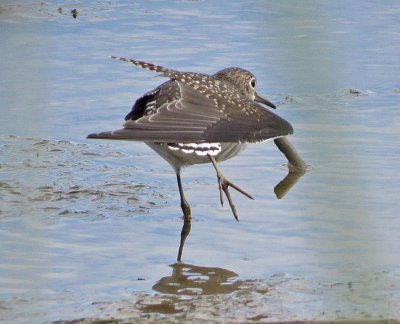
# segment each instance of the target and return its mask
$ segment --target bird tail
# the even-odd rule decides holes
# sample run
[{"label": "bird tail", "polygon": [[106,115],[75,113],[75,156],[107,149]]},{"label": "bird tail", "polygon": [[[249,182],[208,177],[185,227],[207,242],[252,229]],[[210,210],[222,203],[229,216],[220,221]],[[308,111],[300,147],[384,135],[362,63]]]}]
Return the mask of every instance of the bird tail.
[{"label": "bird tail", "polygon": [[178,71],[171,69],[166,68],[161,66],[150,63],[145,62],[132,59],[129,59],[121,57],[114,56],[110,56],[110,58],[126,62],[142,68],[148,70],[157,72],[161,73],[162,76],[168,77],[172,79],[176,79],[181,73]]}]

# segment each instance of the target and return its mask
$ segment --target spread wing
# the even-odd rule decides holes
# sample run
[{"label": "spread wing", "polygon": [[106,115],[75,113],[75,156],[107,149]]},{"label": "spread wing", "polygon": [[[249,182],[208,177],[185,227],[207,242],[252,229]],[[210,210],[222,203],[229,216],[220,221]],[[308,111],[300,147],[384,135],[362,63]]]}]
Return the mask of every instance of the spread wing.
[{"label": "spread wing", "polygon": [[129,120],[125,123],[124,128],[115,131],[90,134],[88,138],[130,140],[158,142],[177,142],[181,143],[190,142],[254,142],[291,134],[293,130],[290,124],[285,120],[249,100],[249,104],[258,106],[259,113],[247,115],[237,108],[227,106],[222,110],[217,100],[208,98],[203,94],[183,82],[175,81],[178,85],[181,95],[179,99],[164,103],[156,108],[155,112],[135,120]]}]

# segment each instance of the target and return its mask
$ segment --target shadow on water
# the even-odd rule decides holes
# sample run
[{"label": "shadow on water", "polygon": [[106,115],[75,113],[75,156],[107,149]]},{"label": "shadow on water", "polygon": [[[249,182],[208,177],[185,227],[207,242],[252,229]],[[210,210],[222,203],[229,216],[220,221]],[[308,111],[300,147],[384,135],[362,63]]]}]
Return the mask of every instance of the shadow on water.
[{"label": "shadow on water", "polygon": [[207,267],[181,263],[170,264],[172,271],[171,275],[162,278],[151,288],[155,291],[162,294],[172,295],[167,303],[164,299],[161,303],[149,304],[138,304],[138,306],[144,313],[161,313],[168,314],[181,312],[181,310],[176,309],[174,301],[176,302],[183,297],[206,295],[229,294],[234,292],[240,290],[240,281],[232,279],[238,276],[236,273],[219,267]]},{"label": "shadow on water", "polygon": [[166,294],[187,295],[193,295],[226,294],[231,293],[238,290],[239,285],[237,281],[230,280],[238,276],[236,273],[219,267],[207,267],[181,263],[176,263],[171,265],[172,271],[171,275],[160,279],[152,288],[154,290],[160,293]]},{"label": "shadow on water", "polygon": [[[266,280],[241,280],[235,272],[219,267],[211,267],[180,263],[169,265],[172,270],[171,275],[162,277],[152,288],[156,294],[137,295],[128,303],[117,303],[123,314],[128,309],[129,318],[133,319],[140,314],[141,318],[149,320],[163,320],[167,319],[181,321],[199,320],[248,321],[274,322],[281,321],[289,315],[294,318],[301,318],[312,312],[321,302],[341,306],[334,317],[330,317],[331,321],[312,319],[305,322],[310,323],[399,323],[392,320],[372,320],[354,306],[363,307],[368,297],[362,295],[363,287],[378,281],[383,284],[388,278],[386,273],[366,274],[360,282],[337,283],[321,283],[310,281],[302,277],[278,273],[271,276]],[[309,303],[300,310],[290,306],[297,303],[300,298],[307,298]],[[355,319],[363,314],[364,320],[341,321],[350,313]],[[300,321],[285,321],[285,323],[304,323]],[[111,305],[103,304],[106,308]]]}]

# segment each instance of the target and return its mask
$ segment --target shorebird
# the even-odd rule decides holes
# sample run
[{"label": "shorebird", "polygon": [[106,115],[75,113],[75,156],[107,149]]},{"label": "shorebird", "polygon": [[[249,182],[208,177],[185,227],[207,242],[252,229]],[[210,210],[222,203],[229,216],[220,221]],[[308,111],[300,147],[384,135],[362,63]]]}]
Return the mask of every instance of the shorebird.
[{"label": "shorebird", "polygon": [[167,161],[175,169],[184,219],[190,224],[191,211],[183,190],[181,178],[181,171],[184,166],[203,163],[212,163],[217,175],[220,201],[223,205],[223,193],[225,194],[235,219],[238,220],[236,208],[231,198],[228,188],[231,187],[252,200],[252,196],[225,178],[216,163],[232,158],[244,149],[248,143],[262,142],[270,139],[283,137],[293,133],[293,128],[289,123],[262,105],[277,108],[273,104],[256,93],[256,77],[250,72],[244,69],[235,67],[226,68],[212,75],[179,71],[133,59],[111,56],[111,58],[123,61],[148,70],[157,72],[170,79],[137,99],[130,112],[126,115],[124,127],[118,130],[90,134],[87,138],[143,141]]}]

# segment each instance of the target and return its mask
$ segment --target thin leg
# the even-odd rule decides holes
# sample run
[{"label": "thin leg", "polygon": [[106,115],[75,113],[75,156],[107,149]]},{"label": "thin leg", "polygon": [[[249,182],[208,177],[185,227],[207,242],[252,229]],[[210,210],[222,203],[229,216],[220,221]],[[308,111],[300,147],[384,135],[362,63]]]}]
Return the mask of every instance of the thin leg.
[{"label": "thin leg", "polygon": [[183,213],[183,217],[184,223],[181,232],[181,238],[180,243],[177,260],[179,262],[181,262],[182,254],[185,241],[189,234],[191,229],[191,212],[190,207],[188,203],[185,198],[181,181],[180,172],[178,172],[177,175],[177,180],[181,201],[181,206]]},{"label": "thin leg", "polygon": [[223,205],[223,195],[222,191],[224,192],[227,198],[233,214],[236,220],[239,221],[235,206],[231,198],[228,188],[229,186],[251,199],[254,199],[251,195],[247,193],[243,190],[226,179],[220,171],[216,161],[211,155],[208,155],[209,158],[214,167],[217,174],[218,182],[219,186],[220,198],[221,205]]},{"label": "thin leg", "polygon": [[186,200],[183,189],[181,180],[180,173],[177,173],[177,181],[180,195],[181,201],[181,208],[183,212],[184,216],[184,218],[190,220],[191,218],[191,213],[190,206]]}]

